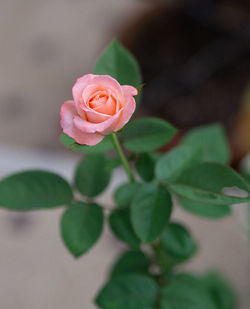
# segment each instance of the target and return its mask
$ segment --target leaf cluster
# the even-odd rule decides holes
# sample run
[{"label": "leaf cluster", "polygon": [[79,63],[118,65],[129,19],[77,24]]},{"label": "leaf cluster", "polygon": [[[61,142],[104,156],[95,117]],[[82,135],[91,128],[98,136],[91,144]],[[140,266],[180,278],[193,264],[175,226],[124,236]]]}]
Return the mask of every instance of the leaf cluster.
[{"label": "leaf cluster", "polygon": [[[112,267],[108,281],[103,287],[96,298],[97,305],[104,309],[221,309],[236,309],[235,296],[227,282],[216,273],[211,273],[201,276],[179,273],[178,266],[193,257],[198,249],[198,244],[185,224],[170,220],[176,199],[183,210],[207,219],[219,219],[231,214],[231,204],[250,202],[250,187],[243,178],[228,166],[231,157],[224,129],[218,124],[212,124],[191,130],[178,145],[165,153],[159,152],[161,148],[171,141],[177,132],[176,128],[164,120],[152,117],[131,120],[118,135],[119,140],[129,155],[130,163],[134,167],[137,181],[124,183],[116,188],[113,195],[114,201],[113,207],[108,215],[104,212],[105,206],[94,200],[107,189],[114,169],[120,166],[119,158],[112,158],[105,153],[114,149],[111,137],[107,136],[97,146],[85,146],[77,144],[73,139],[65,135],[61,135],[61,142],[68,148],[86,154],[76,168],[71,185],[59,175],[46,171],[31,170],[11,175],[0,181],[0,206],[12,210],[31,210],[50,209],[61,206],[65,206],[60,225],[61,233],[65,245],[75,258],[80,257],[91,249],[101,236],[104,224],[108,224],[115,237],[126,244],[127,248],[117,259]],[[115,40],[104,52],[96,63],[94,70],[94,74],[109,74],[121,83],[139,87],[142,83],[138,65],[132,55]],[[230,195],[225,192],[227,188],[231,188]],[[138,106],[140,96],[136,98]]]}]

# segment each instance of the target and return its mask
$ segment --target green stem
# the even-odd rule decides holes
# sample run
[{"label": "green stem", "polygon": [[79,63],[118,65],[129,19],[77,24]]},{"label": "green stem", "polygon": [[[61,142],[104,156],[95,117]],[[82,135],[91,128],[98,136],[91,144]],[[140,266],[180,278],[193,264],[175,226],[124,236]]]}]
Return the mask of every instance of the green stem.
[{"label": "green stem", "polygon": [[123,151],[120,144],[118,139],[115,133],[112,133],[111,136],[112,141],[118,155],[130,180],[132,182],[136,181],[135,180],[133,172]]}]

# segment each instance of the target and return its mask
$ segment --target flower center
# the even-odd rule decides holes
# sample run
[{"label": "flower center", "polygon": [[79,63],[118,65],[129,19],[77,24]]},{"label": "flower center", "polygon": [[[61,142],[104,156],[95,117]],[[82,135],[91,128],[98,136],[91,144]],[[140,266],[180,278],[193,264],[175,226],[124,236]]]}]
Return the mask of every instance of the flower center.
[{"label": "flower center", "polygon": [[108,100],[108,96],[105,94],[99,94],[97,95],[93,97],[92,96],[90,100],[89,101],[89,106],[94,109],[102,105],[106,104],[107,100]]},{"label": "flower center", "polygon": [[116,113],[116,109],[117,101],[111,92],[105,91],[97,91],[89,98],[88,103],[89,107],[97,112],[108,115],[112,116],[113,115]]}]

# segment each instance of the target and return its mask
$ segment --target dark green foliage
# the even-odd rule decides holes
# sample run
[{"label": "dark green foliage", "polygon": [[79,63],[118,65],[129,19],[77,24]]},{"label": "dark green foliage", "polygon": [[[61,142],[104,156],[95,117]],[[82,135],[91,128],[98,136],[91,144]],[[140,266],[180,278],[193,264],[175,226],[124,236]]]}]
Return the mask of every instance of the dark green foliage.
[{"label": "dark green foliage", "polygon": [[119,276],[112,279],[104,286],[96,298],[96,302],[99,307],[103,309],[154,309],[158,291],[158,288],[156,284],[153,280],[146,276],[137,274],[126,274],[128,275]]},{"label": "dark green foliage", "polygon": [[141,118],[130,122],[126,125],[123,131],[123,135],[124,147],[131,151],[138,152],[144,152],[153,151],[161,147],[169,141],[170,141],[176,132],[175,128],[167,122],[159,118],[147,117]]},{"label": "dark green foliage", "polygon": [[163,230],[167,223],[170,217],[172,209],[172,202],[171,197],[169,193],[165,187],[152,183],[153,184],[145,184],[140,188],[132,202],[131,209],[131,214],[132,224],[137,235],[142,241],[146,243],[151,242],[157,238]]},{"label": "dark green foliage", "polygon": [[141,251],[137,251],[133,250],[135,251],[127,251],[121,254],[113,266],[111,272],[110,277],[114,277],[127,274],[130,273],[135,273],[148,274],[148,272],[150,265],[150,261],[148,257]]},{"label": "dark green foliage", "polygon": [[117,209],[112,212],[109,218],[109,221],[111,229],[116,236],[117,237],[121,240],[128,244],[130,246],[134,248],[138,248],[140,244],[140,241],[136,235],[132,227],[132,225],[130,219],[130,210],[131,209],[127,208],[119,209]]},{"label": "dark green foliage", "polygon": [[46,208],[52,208],[65,205],[70,203],[73,197],[72,191],[68,183],[60,176],[54,173],[38,170],[31,170],[11,175],[0,181],[0,206],[13,210],[34,210]]},{"label": "dark green foliage", "polygon": [[94,197],[98,195],[103,192],[108,185],[111,177],[111,171],[109,161],[104,154],[92,154],[83,159],[79,164],[76,170],[75,175],[75,185],[79,192],[83,195],[89,197]]},{"label": "dark green foliage", "polygon": [[61,221],[61,234],[64,242],[66,246],[72,254],[76,257],[78,257],[85,253],[96,243],[100,236],[102,232],[103,224],[104,217],[102,208],[98,205],[94,203],[88,204],[81,202],[76,202],[68,208],[66,210],[63,214]]}]

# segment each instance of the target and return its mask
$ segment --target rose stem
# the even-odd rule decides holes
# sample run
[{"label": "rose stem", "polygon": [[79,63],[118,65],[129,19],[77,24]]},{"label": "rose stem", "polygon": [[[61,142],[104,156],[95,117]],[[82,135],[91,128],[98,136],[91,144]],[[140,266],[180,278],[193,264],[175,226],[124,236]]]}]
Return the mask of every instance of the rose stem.
[{"label": "rose stem", "polygon": [[135,180],[133,172],[123,151],[120,144],[116,134],[114,133],[112,133],[111,136],[111,138],[117,153],[120,159],[122,164],[123,164],[125,170],[131,182],[134,182]]}]

